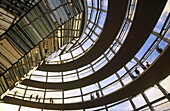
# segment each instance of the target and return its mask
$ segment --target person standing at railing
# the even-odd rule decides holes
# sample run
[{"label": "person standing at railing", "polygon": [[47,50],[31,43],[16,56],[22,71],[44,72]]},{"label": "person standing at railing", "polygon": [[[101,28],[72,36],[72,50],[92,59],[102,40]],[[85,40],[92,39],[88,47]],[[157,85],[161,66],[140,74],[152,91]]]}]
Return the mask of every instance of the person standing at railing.
[{"label": "person standing at railing", "polygon": [[41,99],[41,95],[38,99],[38,101],[39,103]]},{"label": "person standing at railing", "polygon": [[138,76],[140,73],[139,71],[136,66],[135,71],[135,72]]},{"label": "person standing at railing", "polygon": [[156,49],[157,52],[160,53],[163,51],[161,50],[163,49],[159,48],[159,46],[157,46]]},{"label": "person standing at railing", "polygon": [[98,99],[100,96],[98,91],[96,91],[96,95]]},{"label": "person standing at railing", "polygon": [[51,96],[50,100],[50,104],[51,102],[53,105],[53,100]]},{"label": "person standing at railing", "polygon": [[90,94],[91,97],[91,100],[95,99],[94,98],[93,94],[91,92],[91,96]]},{"label": "person standing at railing", "polygon": [[36,102],[38,99],[38,94],[35,99]]},{"label": "person standing at railing", "polygon": [[130,76],[133,80],[138,76],[134,76],[133,74],[131,75]]},{"label": "person standing at railing", "polygon": [[33,95],[34,94],[31,94],[29,100],[31,100]]},{"label": "person standing at railing", "polygon": [[150,65],[147,60],[146,62],[146,66],[149,67]]},{"label": "person standing at railing", "polygon": [[14,94],[14,98],[18,92],[19,91],[15,91]]},{"label": "person standing at railing", "polygon": [[142,62],[141,67],[144,71],[145,70],[147,69],[145,65],[144,66]]}]

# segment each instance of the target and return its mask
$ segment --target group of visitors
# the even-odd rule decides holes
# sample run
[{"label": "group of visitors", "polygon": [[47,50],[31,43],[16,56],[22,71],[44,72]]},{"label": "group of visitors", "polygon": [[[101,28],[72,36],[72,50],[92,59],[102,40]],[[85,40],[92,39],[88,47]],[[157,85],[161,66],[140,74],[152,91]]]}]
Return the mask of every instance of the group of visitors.
[{"label": "group of visitors", "polygon": [[[36,101],[40,102],[41,98],[41,96],[40,98],[38,93],[35,98],[35,102]],[[29,98],[29,100],[31,100],[33,96],[33,94],[31,94]]]},{"label": "group of visitors", "polygon": [[[141,63],[141,67],[144,71],[145,70],[151,65],[147,62],[149,61],[146,61],[146,66],[142,64]],[[158,46],[157,45],[156,50],[160,55],[163,50]],[[137,67],[136,67],[134,71],[137,75],[140,75],[140,72]],[[134,76],[133,74],[131,75],[130,75],[132,79],[134,79],[138,76]]]},{"label": "group of visitors", "polygon": [[[100,96],[99,92],[97,90],[96,92],[96,97],[99,98]],[[94,95],[91,93],[90,98],[91,96],[91,100],[95,99]]]}]

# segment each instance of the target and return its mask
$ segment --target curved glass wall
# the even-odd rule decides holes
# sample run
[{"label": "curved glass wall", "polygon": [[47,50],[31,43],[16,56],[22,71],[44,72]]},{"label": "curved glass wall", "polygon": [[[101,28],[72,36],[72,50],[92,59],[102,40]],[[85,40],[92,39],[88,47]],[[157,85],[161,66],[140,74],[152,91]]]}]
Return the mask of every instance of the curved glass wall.
[{"label": "curved glass wall", "polygon": [[[97,90],[101,96],[102,95],[103,96],[109,94],[121,88],[130,82],[138,76],[139,74],[135,73],[135,68],[137,68],[141,74],[147,67],[146,65],[146,61],[148,61],[150,65],[154,62],[159,55],[159,54],[156,49],[156,46],[160,45],[163,51],[166,46],[167,46],[169,42],[165,39],[169,34],[169,28],[166,27],[169,25],[165,25],[161,30],[166,30],[165,33],[161,34],[164,36],[161,36],[162,38],[155,36],[154,37],[152,33],[144,45],[141,49],[135,56],[134,58],[118,71],[116,73],[109,77],[95,84],[80,88],[66,91],[61,91],[54,90],[48,89],[50,90],[46,90],[46,92],[51,92],[56,93],[56,91],[57,91],[58,94],[56,95],[61,95],[61,98],[52,98],[57,101],[60,100],[59,104],[63,98],[62,97],[62,92],[64,92],[64,103],[69,103],[69,98],[72,103],[75,102],[82,102],[81,97],[82,95],[84,99],[83,101],[91,100],[90,99],[90,94],[94,93],[95,94]],[[55,80],[55,81],[59,81],[63,82],[56,76],[49,76],[52,75],[48,72],[36,71],[34,73],[26,78],[30,79],[37,80],[36,76],[44,82],[49,82]],[[39,89],[28,86],[32,91],[36,90],[35,91],[31,93],[35,94],[36,91],[42,91],[43,93],[45,89]],[[140,51],[145,49],[145,47],[149,48],[144,52],[142,51],[143,55],[140,59],[138,55],[140,52],[140,56],[141,55]],[[21,87],[16,87],[19,88],[24,89],[26,88],[21,88],[27,86],[20,85]],[[27,100],[30,97],[28,96],[24,98]],[[169,22],[168,22],[164,24],[169,24]],[[53,93],[49,93],[50,96]],[[75,101],[72,101],[72,99],[75,99]],[[73,94],[74,95],[69,95],[69,94]],[[49,99],[51,98],[47,98],[47,100]],[[33,75],[36,74],[38,75]],[[80,93],[82,92],[83,94]]]}]

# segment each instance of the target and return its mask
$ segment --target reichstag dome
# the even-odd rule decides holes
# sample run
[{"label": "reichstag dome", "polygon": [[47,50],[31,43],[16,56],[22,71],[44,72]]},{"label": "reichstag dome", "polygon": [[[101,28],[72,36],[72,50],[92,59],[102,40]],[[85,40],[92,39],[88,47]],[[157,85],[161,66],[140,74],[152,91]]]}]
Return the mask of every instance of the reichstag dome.
[{"label": "reichstag dome", "polygon": [[0,111],[170,111],[170,0],[1,0],[0,3]]}]

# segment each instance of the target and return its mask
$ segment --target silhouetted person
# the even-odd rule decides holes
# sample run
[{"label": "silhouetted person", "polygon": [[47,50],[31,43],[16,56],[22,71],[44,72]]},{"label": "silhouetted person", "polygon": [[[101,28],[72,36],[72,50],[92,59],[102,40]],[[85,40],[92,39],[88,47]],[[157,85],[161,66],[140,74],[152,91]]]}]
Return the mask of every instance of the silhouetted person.
[{"label": "silhouetted person", "polygon": [[100,96],[98,91],[96,91],[96,95],[98,99]]},{"label": "silhouetted person", "polygon": [[40,102],[41,98],[40,96],[38,99],[38,102]]},{"label": "silhouetted person", "polygon": [[47,51],[49,50],[45,49],[45,53],[49,52]]},{"label": "silhouetted person", "polygon": [[139,70],[136,68],[135,67],[135,72],[138,76],[140,74]]},{"label": "silhouetted person", "polygon": [[62,24],[62,19],[60,17],[60,21]]},{"label": "silhouetted person", "polygon": [[94,98],[93,94],[91,94],[91,100],[95,99]]},{"label": "silhouetted person", "polygon": [[133,74],[129,76],[133,79],[134,79],[138,76],[134,76]]},{"label": "silhouetted person", "polygon": [[38,94],[35,99],[36,102],[38,99]]},{"label": "silhouetted person", "polygon": [[31,100],[33,95],[34,94],[31,94],[29,100]]},{"label": "silhouetted person", "polygon": [[51,102],[53,105],[53,100],[51,96],[50,100],[50,104]]},{"label": "silhouetted person", "polygon": [[146,66],[149,67],[150,65],[147,60],[146,62]]},{"label": "silhouetted person", "polygon": [[160,49],[159,46],[157,46],[156,51],[159,53],[163,52],[162,51],[161,47]]},{"label": "silhouetted person", "polygon": [[51,103],[52,99],[51,97],[50,99],[50,103]]},{"label": "silhouetted person", "polygon": [[141,64],[142,69],[145,70],[147,69],[145,65]]},{"label": "silhouetted person", "polygon": [[15,91],[14,93],[14,97],[15,97],[18,91]]}]

